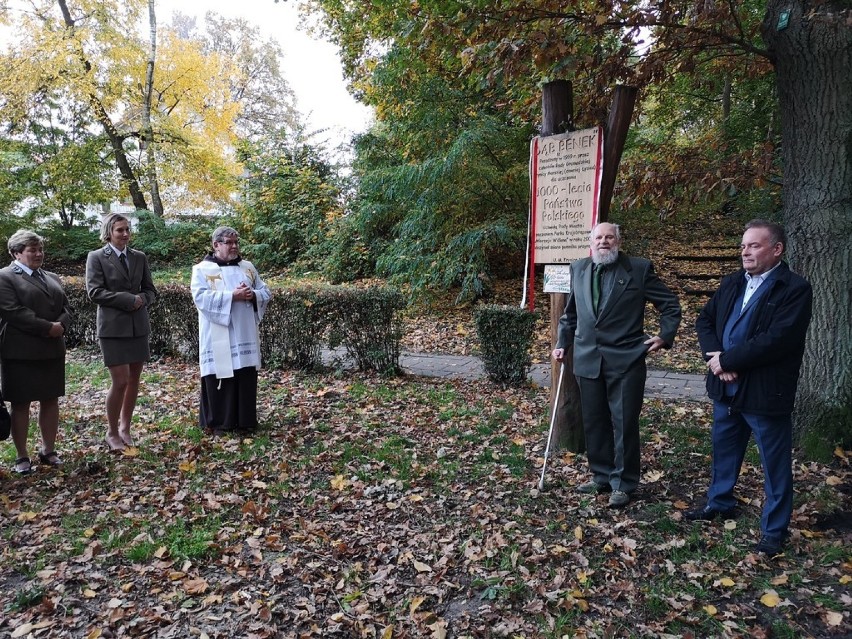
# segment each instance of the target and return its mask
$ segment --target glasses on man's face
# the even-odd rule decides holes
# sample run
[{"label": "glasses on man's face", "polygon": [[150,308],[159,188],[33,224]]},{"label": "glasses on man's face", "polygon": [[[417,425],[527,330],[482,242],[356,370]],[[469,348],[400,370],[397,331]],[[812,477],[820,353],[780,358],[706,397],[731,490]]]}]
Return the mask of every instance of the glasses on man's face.
[{"label": "glasses on man's face", "polygon": [[237,239],[233,240],[223,240],[218,243],[223,244],[224,244],[228,246],[234,246],[239,245],[239,241],[240,240]]}]

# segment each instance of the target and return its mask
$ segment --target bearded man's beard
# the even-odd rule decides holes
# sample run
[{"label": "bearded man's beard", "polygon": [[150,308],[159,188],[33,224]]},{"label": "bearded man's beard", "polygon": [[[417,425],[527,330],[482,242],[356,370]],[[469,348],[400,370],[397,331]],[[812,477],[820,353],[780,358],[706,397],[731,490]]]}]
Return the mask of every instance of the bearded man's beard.
[{"label": "bearded man's beard", "polygon": [[610,265],[617,261],[618,257],[618,249],[601,250],[592,248],[592,259],[594,264]]}]

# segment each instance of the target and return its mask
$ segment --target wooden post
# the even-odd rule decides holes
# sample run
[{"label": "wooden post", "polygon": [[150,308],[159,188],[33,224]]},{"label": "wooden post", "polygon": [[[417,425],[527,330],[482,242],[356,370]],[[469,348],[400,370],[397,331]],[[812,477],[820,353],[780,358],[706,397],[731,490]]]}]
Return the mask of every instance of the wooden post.
[{"label": "wooden post", "polygon": [[[561,365],[551,359],[551,416],[556,411],[556,417],[551,443],[551,450],[566,448],[575,453],[585,452],[585,442],[579,400],[579,390],[573,373],[572,348],[568,348],[564,360],[565,368],[558,398],[556,393]],[[543,86],[542,101],[543,114],[541,136],[555,135],[573,130],[573,98],[571,82],[559,80],[548,83]],[[567,295],[562,293],[553,293],[550,297],[550,309],[551,349],[556,344],[559,321],[567,301]]]},{"label": "wooden post", "polygon": [[[611,107],[604,134],[604,147],[598,222],[608,221],[617,172],[625,144],[638,90],[634,87],[620,85],[614,89]],[[585,441],[580,408],[579,390],[573,372],[573,347],[569,346],[563,359],[565,367],[560,394],[556,396],[560,367],[556,361],[551,361],[551,411],[557,411],[551,444],[551,450],[565,448],[576,453],[585,452]],[[571,83],[564,81],[556,81],[543,85],[542,104],[543,110],[542,137],[573,130],[573,100]],[[567,294],[551,294],[550,306],[551,347],[555,346],[558,335],[558,323],[567,301]]]},{"label": "wooden post", "polygon": [[603,167],[601,179],[601,188],[599,206],[599,222],[608,221],[609,214],[618,168],[625,144],[638,90],[634,87],[619,85],[614,89],[611,107],[604,135]]}]

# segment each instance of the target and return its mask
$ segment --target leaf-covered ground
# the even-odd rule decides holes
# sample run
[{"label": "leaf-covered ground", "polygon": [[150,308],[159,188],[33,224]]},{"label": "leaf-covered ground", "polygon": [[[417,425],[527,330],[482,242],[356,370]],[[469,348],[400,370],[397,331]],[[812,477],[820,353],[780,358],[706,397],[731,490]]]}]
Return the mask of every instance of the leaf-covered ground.
[{"label": "leaf-covered ground", "polygon": [[262,429],[253,439],[211,438],[196,428],[197,368],[170,360],[146,367],[138,414],[139,448],[117,458],[105,452],[102,408],[107,379],[97,354],[78,351],[69,354],[68,395],[61,403],[63,468],[19,478],[8,472],[15,453],[4,441],[0,474],[0,635],[15,637],[198,637],[202,638],[323,637],[850,637],[852,452],[837,451],[831,464],[797,462],[793,537],[784,555],[771,559],[750,552],[757,536],[762,473],[753,450],[741,480],[742,516],[734,522],[705,524],[683,522],[683,509],[701,499],[708,480],[708,407],[703,404],[649,402],[644,409],[644,484],[625,510],[606,509],[606,498],[577,495],[572,488],[587,477],[583,456],[564,455],[550,462],[544,493],[537,490],[546,427],[547,390],[535,388],[504,390],[489,383],[263,371],[260,387]]}]

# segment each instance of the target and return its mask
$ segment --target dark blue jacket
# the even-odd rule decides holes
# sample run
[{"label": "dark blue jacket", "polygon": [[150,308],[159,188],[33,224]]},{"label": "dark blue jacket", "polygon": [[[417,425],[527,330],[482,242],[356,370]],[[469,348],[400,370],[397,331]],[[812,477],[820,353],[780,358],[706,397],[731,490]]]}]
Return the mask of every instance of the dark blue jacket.
[{"label": "dark blue jacket", "polygon": [[[794,273],[782,261],[771,279],[762,285],[770,287],[757,301],[744,342],[727,351],[723,347],[723,333],[727,319],[746,286],[744,269],[723,278],[718,290],[701,311],[696,323],[699,342],[705,361],[707,352],[723,351],[720,360],[723,370],[738,372],[738,390],[731,400],[732,409],[743,412],[766,415],[788,414],[792,412],[805,343],[805,339],[812,312],[812,287],[806,280]],[[724,395],[724,383],[711,373],[707,373],[707,386],[709,398],[720,401]]]}]

